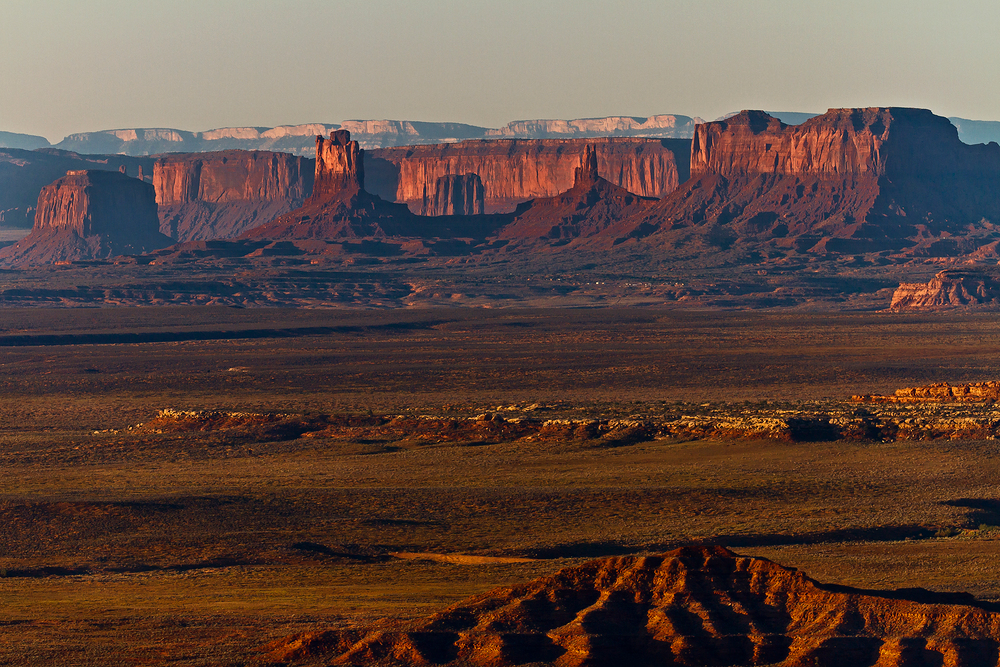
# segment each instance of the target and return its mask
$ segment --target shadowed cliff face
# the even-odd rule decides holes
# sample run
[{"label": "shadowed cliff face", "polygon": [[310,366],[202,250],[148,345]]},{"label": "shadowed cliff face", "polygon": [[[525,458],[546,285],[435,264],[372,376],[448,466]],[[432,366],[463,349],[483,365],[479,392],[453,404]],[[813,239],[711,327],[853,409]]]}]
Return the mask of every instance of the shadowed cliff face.
[{"label": "shadowed cliff face", "polygon": [[153,186],[118,172],[82,170],[68,172],[64,177],[42,189],[38,199],[33,231],[18,243],[3,250],[0,259],[13,264],[34,264],[68,260],[104,258],[122,254],[137,254],[169,245],[170,240],[158,232],[159,224]]},{"label": "shadowed cliff face", "polygon": [[996,665],[998,658],[1000,614],[962,594],[937,594],[919,589],[881,592],[818,584],[802,573],[762,559],[739,556],[723,548],[684,548],[659,556],[610,558],[589,562],[522,585],[489,591],[409,626],[307,633],[267,646],[273,659],[290,660],[326,655],[336,664],[424,665],[461,664],[503,666],[537,662],[564,667],[635,665],[771,665],[827,667],[890,665],[900,667]]},{"label": "shadowed cliff face", "polygon": [[517,205],[532,198],[551,197],[572,188],[575,172],[587,144],[595,148],[600,174],[610,182],[640,196],[660,198],[675,190],[686,178],[690,141],[679,139],[653,140],[645,139],[605,138],[603,139],[466,141],[453,144],[374,150],[369,153],[369,159],[377,162],[378,178],[369,183],[372,192],[410,205],[412,210],[419,210],[425,191],[433,191],[438,178],[455,174],[477,173],[483,183],[485,212],[511,212]]},{"label": "shadowed cliff face", "polygon": [[137,176],[141,170],[148,177],[152,172],[153,160],[149,158],[139,158],[116,155],[82,155],[54,149],[24,150],[6,148],[0,150],[0,214],[6,226],[31,227],[34,219],[34,211],[40,191],[47,185],[64,176],[67,171],[88,169],[117,171],[124,166],[129,176]]},{"label": "shadowed cliff face", "polygon": [[482,182],[477,174],[445,175],[438,178],[432,191],[425,192],[421,209],[420,215],[430,216],[453,215],[479,215],[484,213],[484,190]]},{"label": "shadowed cliff face", "polygon": [[215,153],[174,154],[158,158],[154,165],[153,180],[161,223],[161,232],[181,241],[234,238],[248,229],[265,223],[300,206],[311,192],[314,168],[312,160],[287,154],[257,151],[224,151]]},{"label": "shadowed cliff face", "polygon": [[963,145],[949,120],[920,109],[878,108],[874,109],[836,109],[796,126],[788,126],[760,111],[745,111],[729,119],[698,126],[692,144],[690,180],[643,218],[632,221],[636,227],[647,225],[654,233],[650,243],[709,251],[713,248],[761,252],[769,249],[820,254],[885,252],[907,257],[965,255],[997,240],[993,223],[1000,223],[1000,145]]}]

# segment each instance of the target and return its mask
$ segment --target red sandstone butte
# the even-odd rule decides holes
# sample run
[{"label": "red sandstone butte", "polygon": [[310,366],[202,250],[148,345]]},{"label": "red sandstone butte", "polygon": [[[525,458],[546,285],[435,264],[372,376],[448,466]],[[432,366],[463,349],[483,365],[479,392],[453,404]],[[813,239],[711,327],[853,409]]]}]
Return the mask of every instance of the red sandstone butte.
[{"label": "red sandstone butte", "polygon": [[0,251],[0,261],[9,264],[38,264],[85,259],[97,259],[126,254],[138,254],[169,245],[171,240],[158,232],[159,224],[153,186],[119,172],[95,170],[68,171],[66,176],[43,188],[39,195],[32,232],[19,242]]},{"label": "red sandstone butte", "polygon": [[434,191],[438,178],[458,174],[477,174],[483,183],[485,213],[510,212],[526,200],[554,196],[571,188],[574,182],[574,173],[587,145],[595,148],[599,173],[610,182],[640,196],[661,198],[673,191],[687,178],[690,141],[683,139],[598,138],[594,139],[500,140],[475,140],[446,144],[380,149],[368,151],[368,168],[374,178],[369,184],[370,190],[385,198],[408,204],[416,212],[422,208],[425,193]]},{"label": "red sandstone butte", "polygon": [[230,150],[212,153],[171,154],[158,157],[153,167],[153,180],[159,212],[161,232],[181,241],[235,238],[248,229],[264,224],[302,205],[312,191],[314,166],[313,160],[288,154],[262,151]]},{"label": "red sandstone butte", "polygon": [[[676,244],[669,231],[683,230],[673,236],[701,252],[709,248],[774,248],[814,254],[884,252],[918,256],[949,256],[974,252],[979,246],[994,242],[991,220],[1000,223],[1000,190],[994,186],[1000,176],[1000,145],[968,145],[960,142],[956,129],[947,119],[917,108],[870,108],[866,109],[834,109],[796,126],[788,126],[761,111],[744,111],[732,118],[697,126],[691,149],[691,178],[652,211],[632,221],[634,227],[647,225],[655,235],[649,242]],[[694,238],[706,239],[704,247],[691,243]]]},{"label": "red sandstone butte", "polygon": [[387,202],[364,191],[364,155],[357,141],[351,141],[349,131],[339,130],[331,133],[329,140],[319,135],[316,139],[316,159],[312,194],[303,206],[267,224],[249,230],[241,236],[248,239],[299,240],[313,239],[325,240],[406,235],[414,227],[415,217],[405,205]]}]

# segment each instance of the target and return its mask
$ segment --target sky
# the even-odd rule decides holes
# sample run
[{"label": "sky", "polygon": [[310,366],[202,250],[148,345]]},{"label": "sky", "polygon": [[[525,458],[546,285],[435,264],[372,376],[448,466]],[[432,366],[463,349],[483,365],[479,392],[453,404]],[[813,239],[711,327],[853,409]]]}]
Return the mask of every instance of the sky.
[{"label": "sky", "polygon": [[502,0],[331,0],[0,0],[0,130],[41,135],[56,143],[68,133],[118,128],[165,127],[196,131],[233,126],[270,126],[352,119],[396,119],[459,122],[494,127],[519,119],[681,114],[710,120],[742,108],[821,113],[830,107],[909,106],[929,108],[940,115],[985,120],[1000,120],[1000,38],[1000,4],[992,0],[953,0],[949,3],[908,0],[802,2],[798,0]]}]

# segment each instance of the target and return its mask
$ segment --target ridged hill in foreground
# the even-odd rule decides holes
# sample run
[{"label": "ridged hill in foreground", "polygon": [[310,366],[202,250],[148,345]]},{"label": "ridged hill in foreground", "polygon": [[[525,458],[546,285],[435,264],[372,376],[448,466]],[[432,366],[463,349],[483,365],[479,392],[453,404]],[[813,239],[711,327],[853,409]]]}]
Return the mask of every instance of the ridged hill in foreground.
[{"label": "ridged hill in foreground", "polygon": [[291,661],[326,656],[334,665],[465,665],[503,667],[527,663],[560,667],[737,665],[741,666],[832,667],[858,666],[899,667],[998,665],[1000,612],[966,594],[939,594],[920,589],[869,591],[822,584],[800,572],[763,559],[740,556],[720,547],[688,547],[657,556],[630,556],[599,559],[520,585],[486,592],[408,626],[305,633],[265,647],[274,659]]}]

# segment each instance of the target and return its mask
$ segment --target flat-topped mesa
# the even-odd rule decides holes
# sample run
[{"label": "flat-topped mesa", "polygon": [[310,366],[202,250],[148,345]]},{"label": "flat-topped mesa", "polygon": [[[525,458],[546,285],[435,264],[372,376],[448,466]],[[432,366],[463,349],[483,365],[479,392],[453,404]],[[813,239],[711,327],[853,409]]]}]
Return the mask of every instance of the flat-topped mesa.
[{"label": "flat-topped mesa", "polygon": [[631,223],[653,230],[645,243],[710,257],[712,253],[732,250],[730,260],[767,254],[807,253],[817,255],[883,253],[901,258],[958,256],[977,252],[994,241],[993,225],[1000,223],[1000,145],[968,145],[960,142],[956,128],[946,119],[926,110],[903,108],[872,108],[864,109],[835,109],[791,127],[761,111],[744,111],[728,119],[698,126],[691,144],[691,178],[649,214]]},{"label": "flat-topped mesa", "polygon": [[83,259],[96,259],[125,254],[136,254],[170,245],[170,239],[160,234],[154,190],[151,185],[116,171],[94,170],[71,170],[63,177],[42,189],[39,198],[32,232],[16,244],[0,251],[0,258],[10,264],[34,264]]},{"label": "flat-topped mesa", "polygon": [[158,205],[167,206],[197,202],[217,204],[252,201],[303,200],[311,193],[314,167],[309,159],[289,154],[263,151],[230,150],[210,153],[169,154],[158,158],[153,165],[153,184]]},{"label": "flat-topped mesa", "polygon": [[427,216],[480,215],[484,213],[484,190],[482,182],[477,174],[462,174],[441,176],[436,181],[433,193],[425,193],[423,204],[419,215]]},{"label": "flat-topped mesa", "polygon": [[363,153],[357,141],[350,140],[350,132],[346,130],[332,131],[328,140],[321,136],[316,136],[316,160],[314,184],[311,201],[316,202],[336,197],[346,192],[364,191],[364,168]]},{"label": "flat-topped mesa", "polygon": [[153,186],[119,172],[96,170],[73,170],[67,172],[66,176],[43,188],[39,196],[33,231],[52,229],[73,231],[80,236],[103,234],[129,237],[159,230]]},{"label": "flat-topped mesa", "polygon": [[971,165],[963,164],[981,152],[978,147],[967,146],[959,140],[957,130],[946,118],[935,115],[927,109],[891,108],[832,109],[797,126],[789,126],[762,111],[743,111],[730,118],[697,126],[692,143],[691,162],[692,177],[711,173],[729,177],[761,174],[838,177],[867,175],[873,177],[926,174],[959,170],[972,172]]},{"label": "flat-topped mesa", "polygon": [[163,233],[179,241],[187,241],[234,238],[248,229],[265,223],[300,206],[311,193],[315,168],[310,159],[285,153],[258,151],[229,150],[211,153],[194,153],[172,154],[159,157],[153,166],[153,180]]}]

